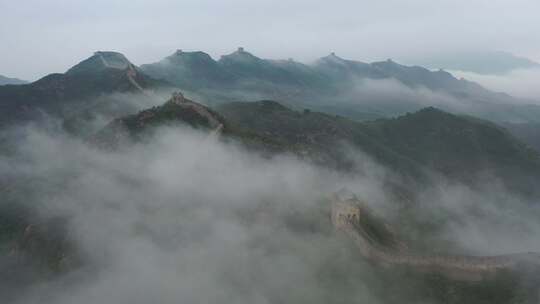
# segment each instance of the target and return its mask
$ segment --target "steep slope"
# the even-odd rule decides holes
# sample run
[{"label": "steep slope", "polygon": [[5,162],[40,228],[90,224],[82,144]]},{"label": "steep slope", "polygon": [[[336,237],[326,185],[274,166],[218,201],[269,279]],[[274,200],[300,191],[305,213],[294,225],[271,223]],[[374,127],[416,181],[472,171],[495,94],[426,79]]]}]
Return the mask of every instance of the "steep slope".
[{"label": "steep slope", "polygon": [[59,115],[76,112],[82,107],[89,107],[88,103],[95,98],[105,96],[112,93],[142,93],[144,90],[157,87],[164,84],[150,78],[142,73],[120,53],[110,52],[96,52],[94,55],[73,67],[63,74],[51,74],[33,83],[17,86],[0,86],[0,124],[22,121],[40,116],[43,112],[54,115]]},{"label": "steep slope", "polygon": [[29,83],[26,81],[15,78],[11,78],[4,76],[0,75],[0,85],[19,85]]}]

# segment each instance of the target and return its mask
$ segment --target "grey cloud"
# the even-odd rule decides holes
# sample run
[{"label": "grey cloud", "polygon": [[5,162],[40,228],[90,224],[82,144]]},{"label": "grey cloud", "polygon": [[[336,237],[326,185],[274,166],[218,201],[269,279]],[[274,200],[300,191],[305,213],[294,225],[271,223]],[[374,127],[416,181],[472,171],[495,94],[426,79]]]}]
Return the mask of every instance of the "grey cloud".
[{"label": "grey cloud", "polygon": [[[293,230],[287,222],[294,214],[315,208],[318,201],[333,189],[340,177],[332,172],[325,172],[287,157],[266,161],[257,156],[247,154],[235,146],[223,145],[208,139],[205,135],[186,131],[166,130],[151,146],[138,146],[125,153],[105,153],[96,151],[70,138],[51,137],[45,133],[30,131],[20,153],[32,162],[16,168],[36,178],[47,178],[51,187],[59,181],[60,187],[30,204],[40,209],[42,216],[64,215],[70,218],[70,234],[91,268],[66,278],[72,282],[52,282],[42,288],[38,285],[22,302],[42,302],[44,297],[53,303],[89,302],[144,303],[158,299],[163,303],[175,303],[180,299],[190,302],[270,303],[282,297],[321,302],[324,290],[317,289],[317,271],[334,257],[339,247],[328,229],[300,232]],[[68,291],[55,285],[75,284]]]},{"label": "grey cloud", "polygon": [[[25,130],[16,156],[0,158],[0,168],[10,168],[10,177],[42,181],[46,187],[32,188],[25,202],[40,211],[41,217],[67,216],[69,233],[84,261],[82,268],[55,279],[37,284],[26,290],[18,303],[145,303],[158,301],[162,303],[193,302],[218,303],[273,303],[280,301],[327,303],[336,300],[336,290],[342,299],[358,298],[374,304],[379,300],[367,286],[380,280],[362,260],[350,240],[333,232],[323,198],[344,186],[355,192],[380,214],[392,221],[397,205],[385,193],[382,182],[397,177],[362,153],[349,147],[349,153],[362,174],[346,175],[313,166],[288,155],[269,159],[248,152],[233,144],[224,144],[201,133],[182,129],[162,129],[149,145],[140,144],[121,152],[104,152],[96,150],[73,138],[30,128]],[[486,189],[474,191],[465,186],[440,183],[440,188],[424,192],[411,221],[429,222],[449,215],[451,221],[432,237],[453,242],[468,253],[493,254],[514,248],[533,250],[538,249],[539,229],[536,212],[518,206],[526,206],[493,181],[486,179]],[[518,237],[520,230],[517,226],[528,231],[528,237]],[[415,225],[404,223],[400,230],[406,231]]]}]

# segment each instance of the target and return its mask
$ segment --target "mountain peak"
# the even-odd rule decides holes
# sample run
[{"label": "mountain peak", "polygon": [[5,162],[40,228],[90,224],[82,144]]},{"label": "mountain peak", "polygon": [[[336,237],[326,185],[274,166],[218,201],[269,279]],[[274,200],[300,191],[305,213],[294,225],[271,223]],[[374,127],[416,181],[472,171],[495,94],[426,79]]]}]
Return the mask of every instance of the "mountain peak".
[{"label": "mountain peak", "polygon": [[335,52],[331,52],[330,54],[326,56],[319,59],[319,61],[330,63],[345,64],[346,62],[346,60],[336,55]]},{"label": "mountain peak", "polygon": [[223,62],[231,61],[234,62],[240,62],[244,63],[260,61],[261,59],[248,52],[242,47],[238,47],[238,49],[234,52],[228,55],[225,55],[221,57],[220,61]]},{"label": "mountain peak", "polygon": [[444,111],[432,106],[428,106],[430,107],[426,107],[419,110],[415,113],[414,114],[418,115],[422,114],[427,115],[453,115]]},{"label": "mountain peak", "polygon": [[389,58],[389,59],[382,61],[373,62],[372,64],[373,66],[384,67],[394,67],[392,68],[401,67],[406,67],[402,65]]},{"label": "mountain peak", "polygon": [[15,78],[11,78],[1,75],[0,76],[0,85],[19,85],[26,84],[29,82],[19,79]]},{"label": "mountain peak", "polygon": [[180,49],[177,49],[172,55],[168,56],[165,60],[171,63],[180,64],[190,62],[205,62],[214,61],[209,54],[206,53],[201,51],[184,51]]},{"label": "mountain peak", "polygon": [[81,62],[68,70],[67,73],[71,74],[78,73],[83,73],[101,71],[101,70],[110,69],[124,70],[128,68],[133,65],[124,55],[118,52],[108,51],[96,51],[92,56]]},{"label": "mountain peak", "polygon": [[493,75],[503,75],[518,69],[528,69],[540,67],[540,64],[528,58],[515,55],[511,53],[502,51],[487,51],[477,50],[473,51],[452,52],[433,55],[415,59],[415,63],[430,68],[435,68],[442,67],[451,70],[455,70],[472,72],[480,74]]}]

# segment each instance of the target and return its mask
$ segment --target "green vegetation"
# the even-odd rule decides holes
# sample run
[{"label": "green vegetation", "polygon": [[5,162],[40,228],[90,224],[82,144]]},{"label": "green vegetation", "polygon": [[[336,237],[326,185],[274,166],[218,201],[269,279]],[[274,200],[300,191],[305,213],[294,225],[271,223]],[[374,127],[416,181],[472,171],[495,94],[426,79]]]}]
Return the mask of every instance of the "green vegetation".
[{"label": "green vegetation", "polygon": [[271,100],[251,103],[229,103],[218,107],[218,111],[223,115],[229,124],[233,133],[256,134],[261,138],[268,138],[273,144],[280,145],[282,151],[290,151],[314,161],[341,169],[354,170],[351,158],[345,152],[344,144],[350,144],[366,153],[372,158],[403,176],[411,178],[416,183],[430,183],[425,171],[429,169],[449,178],[473,185],[479,175],[489,173],[501,178],[512,189],[528,195],[536,193],[534,182],[540,178],[540,160],[538,153],[523,144],[503,129],[483,120],[450,114],[433,108],[429,108],[394,119],[383,119],[365,123],[359,123],[344,118],[316,112],[295,112]]},{"label": "green vegetation", "polygon": [[525,145],[511,135],[505,130],[491,123],[471,117],[459,116],[447,113],[434,108],[426,108],[416,113],[403,116],[393,119],[379,120],[366,124],[374,136],[381,139],[384,145],[402,155],[453,179],[469,184],[473,184],[481,174],[489,174],[502,178],[508,187],[519,192],[528,193],[533,190],[531,180],[527,181],[528,176],[538,178],[540,174],[540,158],[538,153]]},{"label": "green vegetation", "polygon": [[[190,107],[182,106],[178,105],[171,101],[160,106],[151,108],[140,112],[136,114],[117,119],[112,122],[98,133],[91,137],[90,141],[103,147],[116,148],[130,141],[140,141],[147,137],[152,135],[156,128],[167,126],[171,126],[186,125],[198,129],[210,129],[211,125],[208,119]],[[209,112],[226,126],[225,122],[221,116],[210,109],[203,107]]]},{"label": "green vegetation", "polygon": [[[68,72],[62,74],[58,73],[48,75],[32,83],[14,86],[0,86],[0,126],[13,123],[22,122],[42,117],[44,112],[50,115],[64,118],[81,111],[91,109],[96,110],[100,107],[96,104],[90,104],[97,99],[102,103],[104,96],[114,93],[139,92],[128,77],[126,69],[104,67],[99,57],[95,55],[72,67]],[[155,88],[168,85],[162,81],[155,80],[136,70],[132,77],[142,88]],[[114,63],[120,60],[117,56],[122,56],[125,64],[131,64],[120,54],[115,55],[108,59]],[[110,98],[109,103],[113,102],[115,98]]]}]

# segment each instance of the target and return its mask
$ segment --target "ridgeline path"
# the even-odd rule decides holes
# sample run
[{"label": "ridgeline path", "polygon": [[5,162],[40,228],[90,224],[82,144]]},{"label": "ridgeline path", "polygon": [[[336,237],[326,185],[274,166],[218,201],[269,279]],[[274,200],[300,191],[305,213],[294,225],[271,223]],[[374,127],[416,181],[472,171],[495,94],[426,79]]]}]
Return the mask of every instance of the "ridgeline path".
[{"label": "ridgeline path", "polygon": [[342,200],[335,194],[331,201],[332,206],[331,219],[335,228],[343,232],[351,238],[360,250],[361,255],[367,259],[385,265],[402,265],[409,266],[422,271],[436,271],[454,278],[472,280],[480,280],[501,270],[513,270],[522,265],[540,265],[540,253],[533,252],[510,254],[495,256],[440,255],[422,255],[409,252],[401,246],[394,248],[381,244],[380,240],[375,240],[365,228],[362,221],[368,211],[362,207],[362,203],[355,199]]}]

